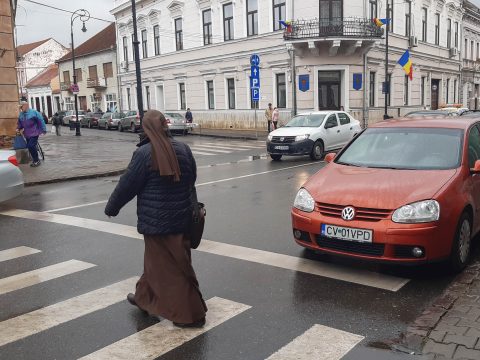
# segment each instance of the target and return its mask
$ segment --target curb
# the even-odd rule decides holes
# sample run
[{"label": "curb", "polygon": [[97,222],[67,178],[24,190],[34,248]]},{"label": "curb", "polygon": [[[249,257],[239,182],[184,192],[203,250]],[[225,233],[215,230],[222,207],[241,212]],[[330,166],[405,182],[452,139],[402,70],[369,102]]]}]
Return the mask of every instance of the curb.
[{"label": "curb", "polygon": [[126,168],[125,169],[106,172],[102,173],[83,175],[74,176],[70,177],[60,178],[44,180],[31,182],[25,182],[24,186],[27,187],[57,183],[71,181],[92,179],[105,177],[121,175],[125,172]]}]

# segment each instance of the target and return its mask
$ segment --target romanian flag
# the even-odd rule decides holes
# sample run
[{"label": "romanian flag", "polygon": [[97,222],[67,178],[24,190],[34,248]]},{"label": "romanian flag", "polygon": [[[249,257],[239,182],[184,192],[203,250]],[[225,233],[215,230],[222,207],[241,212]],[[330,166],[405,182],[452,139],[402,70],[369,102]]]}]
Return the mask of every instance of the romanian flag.
[{"label": "romanian flag", "polygon": [[291,33],[292,32],[292,28],[291,21],[286,21],[280,20],[279,22],[283,27],[284,25],[284,27],[288,33]]},{"label": "romanian flag", "polygon": [[374,18],[373,21],[378,27],[381,27],[390,23],[390,19],[385,18],[385,19]]},{"label": "romanian flag", "polygon": [[409,51],[407,50],[398,61],[398,62],[403,68],[406,74],[409,76],[410,80],[414,79],[413,78],[413,65],[411,60]]}]

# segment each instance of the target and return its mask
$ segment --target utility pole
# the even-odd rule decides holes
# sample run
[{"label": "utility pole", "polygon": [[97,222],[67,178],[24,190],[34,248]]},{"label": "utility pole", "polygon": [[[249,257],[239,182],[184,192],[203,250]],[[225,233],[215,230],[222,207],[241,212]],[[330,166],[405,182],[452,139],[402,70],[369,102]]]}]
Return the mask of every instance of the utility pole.
[{"label": "utility pole", "polygon": [[388,72],[389,50],[389,35],[390,23],[391,19],[389,18],[390,14],[390,4],[389,0],[387,0],[387,5],[386,16],[387,20],[386,29],[386,39],[385,62],[385,92],[384,115],[383,119],[388,119],[390,118],[388,114],[388,98],[390,95],[390,83],[388,80]]},{"label": "utility pole", "polygon": [[133,25],[134,33],[134,41],[133,41],[136,72],[137,94],[137,104],[140,120],[140,136],[142,139],[143,127],[143,119],[144,115],[143,100],[142,84],[140,63],[139,50],[139,46],[137,26],[136,11],[136,4],[135,0],[131,0],[132,8]]}]

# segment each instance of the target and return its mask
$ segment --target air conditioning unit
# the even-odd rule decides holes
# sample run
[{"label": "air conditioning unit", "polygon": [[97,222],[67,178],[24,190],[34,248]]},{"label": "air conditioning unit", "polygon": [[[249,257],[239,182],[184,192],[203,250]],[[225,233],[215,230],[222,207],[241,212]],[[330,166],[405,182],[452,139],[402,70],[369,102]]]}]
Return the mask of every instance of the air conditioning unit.
[{"label": "air conditioning unit", "polygon": [[450,57],[456,57],[458,54],[458,49],[455,47],[449,49],[449,53]]},{"label": "air conditioning unit", "polygon": [[418,45],[418,38],[415,36],[411,36],[409,39],[409,46],[412,47],[417,47]]},{"label": "air conditioning unit", "polygon": [[122,61],[121,64],[120,63],[122,69],[127,70],[128,70],[128,61]]}]

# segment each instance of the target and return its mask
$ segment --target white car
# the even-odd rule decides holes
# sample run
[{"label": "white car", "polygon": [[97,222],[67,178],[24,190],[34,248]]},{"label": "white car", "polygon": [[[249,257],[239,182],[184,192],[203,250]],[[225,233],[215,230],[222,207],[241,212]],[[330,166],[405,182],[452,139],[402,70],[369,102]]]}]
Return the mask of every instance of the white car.
[{"label": "white car", "polygon": [[17,158],[16,160],[15,151],[7,150],[0,150],[0,202],[6,201],[19,195],[22,193],[24,186],[24,182],[22,173],[18,167]]},{"label": "white car", "polygon": [[352,138],[362,130],[359,121],[355,119],[347,113],[342,111],[321,111],[317,112],[307,113],[300,114],[291,119],[285,126],[273,131],[268,135],[267,146],[267,151],[271,158],[276,161],[280,160],[285,155],[310,155],[312,160],[320,160],[323,156],[325,152],[341,148],[347,144]]}]

